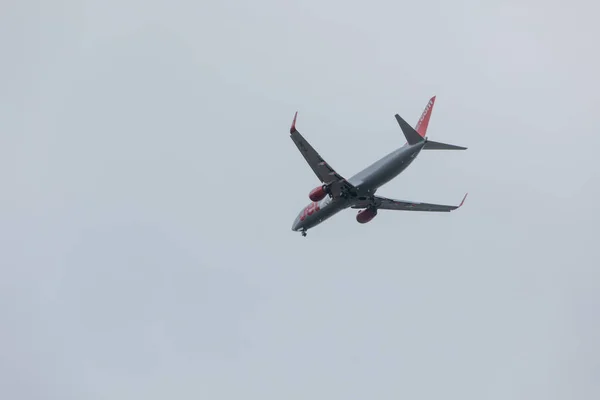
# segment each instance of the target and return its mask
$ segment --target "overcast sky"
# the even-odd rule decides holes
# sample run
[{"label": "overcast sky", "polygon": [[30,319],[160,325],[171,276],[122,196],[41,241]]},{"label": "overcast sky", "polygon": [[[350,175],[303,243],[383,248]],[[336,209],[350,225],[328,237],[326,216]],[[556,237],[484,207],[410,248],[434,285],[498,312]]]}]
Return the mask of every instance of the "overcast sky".
[{"label": "overcast sky", "polygon": [[[598,106],[600,99],[597,5],[594,1],[375,1],[308,0],[293,3],[271,0],[245,2],[129,0],[77,1],[3,0],[0,13],[0,173],[2,188],[0,219],[0,398],[13,400],[228,399],[376,399],[539,400],[600,398],[600,252],[598,245],[600,186]],[[346,210],[302,237],[290,228],[318,181],[288,136],[294,112],[299,111],[297,128],[338,172],[347,178],[405,142],[393,116],[397,112],[414,125],[431,95],[438,95],[428,132],[430,139],[470,147],[466,152],[423,152],[405,173],[378,191],[385,197],[456,205],[468,191],[466,206],[453,214],[382,212],[366,226],[356,223],[354,210]]]}]

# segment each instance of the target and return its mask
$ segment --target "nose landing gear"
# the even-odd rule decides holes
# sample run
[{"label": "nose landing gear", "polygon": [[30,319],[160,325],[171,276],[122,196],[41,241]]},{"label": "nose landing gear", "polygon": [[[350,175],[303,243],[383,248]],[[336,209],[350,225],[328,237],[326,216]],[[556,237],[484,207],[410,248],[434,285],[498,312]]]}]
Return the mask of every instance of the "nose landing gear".
[{"label": "nose landing gear", "polygon": [[306,229],[302,229],[301,231],[301,235],[304,237],[308,236],[307,235]]}]

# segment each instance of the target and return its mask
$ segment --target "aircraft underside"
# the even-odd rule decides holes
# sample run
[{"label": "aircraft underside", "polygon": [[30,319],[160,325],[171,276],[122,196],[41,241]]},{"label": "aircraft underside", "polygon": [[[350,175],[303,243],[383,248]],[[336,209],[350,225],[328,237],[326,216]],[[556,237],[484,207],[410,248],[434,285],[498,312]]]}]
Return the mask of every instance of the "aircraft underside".
[{"label": "aircraft underside", "polygon": [[297,112],[290,129],[290,136],[308,164],[321,183],[309,193],[310,203],[297,216],[292,226],[292,231],[300,231],[303,236],[307,236],[307,231],[347,208],[358,209],[356,219],[359,224],[370,223],[378,214],[378,210],[392,210],[434,212],[448,212],[458,209],[463,205],[467,195],[464,196],[462,202],[457,206],[390,199],[375,194],[377,189],[396,177],[413,162],[422,150],[465,150],[465,147],[431,141],[425,136],[435,100],[435,96],[430,99],[414,129],[396,113],[395,117],[408,142],[374,163],[348,180],[336,172],[316,151],[296,129]]}]

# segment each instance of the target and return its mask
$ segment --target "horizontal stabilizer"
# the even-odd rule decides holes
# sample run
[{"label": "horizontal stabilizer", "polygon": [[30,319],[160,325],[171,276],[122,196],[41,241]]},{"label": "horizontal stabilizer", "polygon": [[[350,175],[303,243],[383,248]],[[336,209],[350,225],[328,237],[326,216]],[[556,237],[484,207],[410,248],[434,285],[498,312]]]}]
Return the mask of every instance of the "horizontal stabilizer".
[{"label": "horizontal stabilizer", "polygon": [[396,113],[395,117],[399,125],[402,130],[409,145],[413,145],[418,143],[424,141],[424,138],[399,115]]},{"label": "horizontal stabilizer", "polygon": [[468,148],[459,146],[428,140],[425,144],[423,148],[425,150],[465,150]]}]

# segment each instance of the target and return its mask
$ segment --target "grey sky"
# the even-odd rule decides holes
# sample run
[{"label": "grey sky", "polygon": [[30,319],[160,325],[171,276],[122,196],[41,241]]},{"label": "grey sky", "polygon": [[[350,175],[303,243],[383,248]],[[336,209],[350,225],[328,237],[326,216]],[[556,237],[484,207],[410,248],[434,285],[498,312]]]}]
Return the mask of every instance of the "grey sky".
[{"label": "grey sky", "polygon": [[[599,399],[600,393],[598,205],[600,198],[598,105],[600,101],[597,6],[593,1],[401,2],[302,1],[205,2],[112,0],[43,2],[6,0],[1,12],[0,171],[3,185],[0,216],[0,398],[13,399],[327,399]],[[318,182],[287,135],[294,111],[299,110],[298,129],[341,174],[349,176],[405,142],[392,114],[397,112],[414,124],[430,96],[438,95],[429,130],[431,139],[470,147],[466,152],[425,152],[405,173],[379,191],[386,197],[455,204],[467,190],[470,194],[463,210],[447,215],[383,212],[363,227],[355,222],[355,211],[345,211],[302,237],[289,228]]]}]

